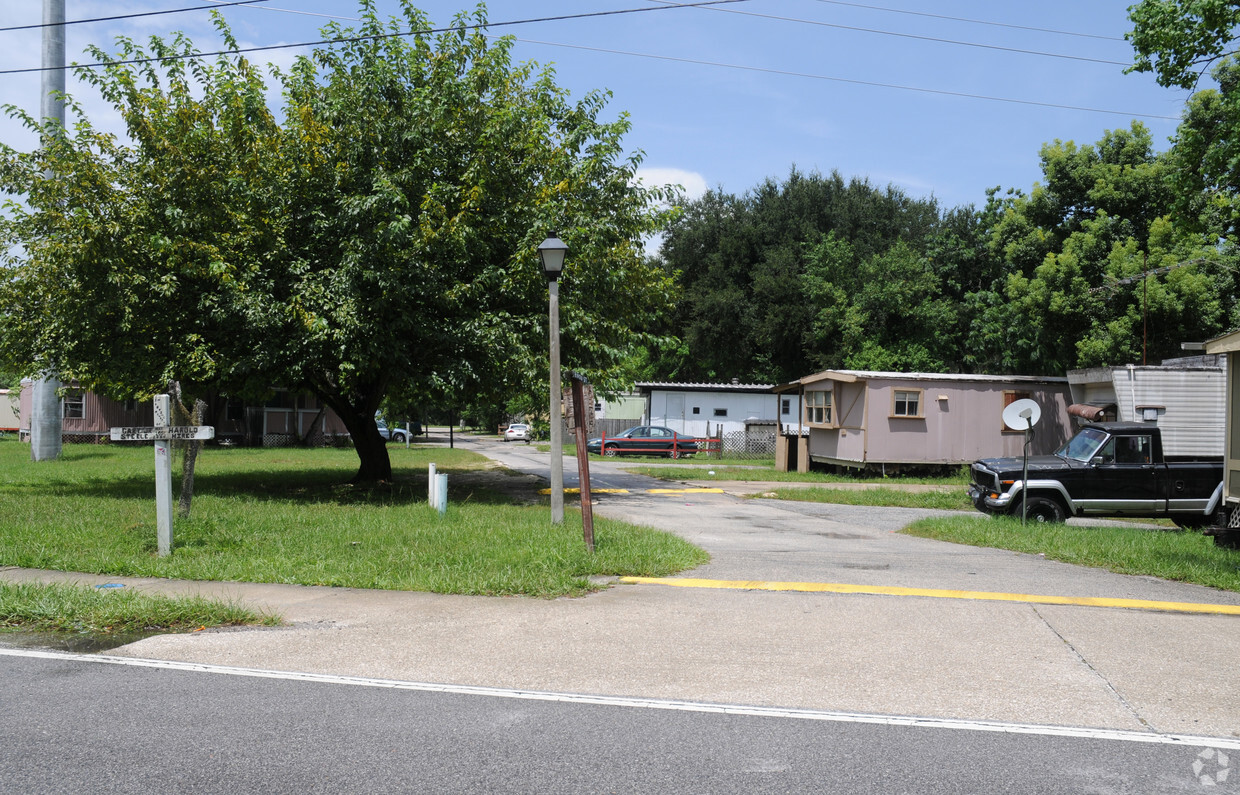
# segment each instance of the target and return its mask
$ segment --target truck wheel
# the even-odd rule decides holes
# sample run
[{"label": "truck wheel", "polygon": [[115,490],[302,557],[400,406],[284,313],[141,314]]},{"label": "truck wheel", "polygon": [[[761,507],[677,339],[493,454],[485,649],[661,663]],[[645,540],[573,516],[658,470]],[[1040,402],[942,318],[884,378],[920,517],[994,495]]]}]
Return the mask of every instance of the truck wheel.
[{"label": "truck wheel", "polygon": [[[1063,507],[1054,499],[1042,497],[1029,497],[1026,509],[1026,516],[1029,521],[1045,523],[1063,523],[1066,519]],[[1018,501],[1012,515],[1018,518],[1021,514],[1020,501]]]}]

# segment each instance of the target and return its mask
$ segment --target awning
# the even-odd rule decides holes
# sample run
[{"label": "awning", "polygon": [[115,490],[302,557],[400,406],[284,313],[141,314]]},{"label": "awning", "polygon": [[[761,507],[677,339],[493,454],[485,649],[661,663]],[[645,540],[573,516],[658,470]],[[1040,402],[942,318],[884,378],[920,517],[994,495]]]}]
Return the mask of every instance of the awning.
[{"label": "awning", "polygon": [[1087,404],[1070,404],[1067,410],[1069,415],[1080,417],[1092,422],[1103,420],[1106,412],[1106,407],[1099,407]]}]

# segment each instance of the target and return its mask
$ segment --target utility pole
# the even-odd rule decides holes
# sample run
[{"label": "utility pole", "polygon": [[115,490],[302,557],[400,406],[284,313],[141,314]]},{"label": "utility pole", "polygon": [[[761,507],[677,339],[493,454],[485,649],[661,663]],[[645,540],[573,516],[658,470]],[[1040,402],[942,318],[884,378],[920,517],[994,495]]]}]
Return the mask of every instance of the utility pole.
[{"label": "utility pole", "polygon": [[[63,95],[66,89],[65,68],[65,0],[43,0],[42,67],[40,116],[43,123],[56,122],[63,131],[65,121]],[[61,455],[63,425],[59,393],[61,384],[55,372],[47,371],[32,385],[31,440],[32,461],[55,460]],[[45,174],[45,178],[51,178],[52,174]]]}]

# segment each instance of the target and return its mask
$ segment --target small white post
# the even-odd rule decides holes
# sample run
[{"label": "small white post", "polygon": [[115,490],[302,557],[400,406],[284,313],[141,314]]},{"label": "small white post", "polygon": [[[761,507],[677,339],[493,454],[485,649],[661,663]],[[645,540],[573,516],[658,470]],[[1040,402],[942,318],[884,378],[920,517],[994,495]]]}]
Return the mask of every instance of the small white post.
[{"label": "small white post", "polygon": [[430,463],[428,469],[428,503],[432,508],[436,507],[437,488],[436,483],[436,463]]},{"label": "small white post", "polygon": [[410,448],[411,441],[410,436],[410,423],[407,421],[405,424],[405,445],[406,449]]},{"label": "small white post", "polygon": [[448,502],[448,474],[440,474],[436,476],[436,506],[440,515],[445,515]]},{"label": "small white post", "polygon": [[[170,454],[171,440],[167,438],[154,440],[156,479],[157,541],[157,553],[161,557],[170,555],[173,547],[171,455]],[[154,426],[165,431],[170,424],[170,397],[166,394],[153,396]]]}]

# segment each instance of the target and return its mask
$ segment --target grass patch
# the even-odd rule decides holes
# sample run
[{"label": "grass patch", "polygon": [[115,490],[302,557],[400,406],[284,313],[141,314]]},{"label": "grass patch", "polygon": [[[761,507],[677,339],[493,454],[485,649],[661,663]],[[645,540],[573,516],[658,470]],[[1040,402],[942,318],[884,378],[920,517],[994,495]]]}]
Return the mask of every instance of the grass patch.
[{"label": "grass patch", "polygon": [[911,535],[975,546],[991,547],[1042,555],[1051,559],[1079,565],[1101,568],[1124,574],[1155,576],[1163,579],[1193,583],[1233,591],[1240,591],[1240,551],[1215,546],[1211,539],[1198,533],[1109,526],[1105,527],[1031,523],[1021,526],[1019,518],[979,516],[919,520],[901,531]]},{"label": "grass patch", "polygon": [[168,597],[127,589],[99,589],[73,584],[12,583],[0,582],[0,629],[18,628],[49,632],[72,632],[102,635],[122,635],[151,632],[187,632],[207,627],[254,625],[274,626],[281,622],[278,616],[252,611],[234,603],[198,597]]},{"label": "grass patch", "polygon": [[664,480],[687,480],[762,482],[790,482],[836,484],[841,483],[886,483],[940,485],[959,485],[963,491],[967,486],[969,479],[968,468],[963,468],[949,476],[934,477],[865,475],[861,474],[843,474],[814,471],[805,473],[776,471],[771,461],[734,462],[731,466],[726,461],[718,466],[712,465],[707,468],[663,466],[635,467],[630,470],[636,473]]},{"label": "grass patch", "polygon": [[767,497],[772,494],[774,499],[853,505],[971,511],[974,507],[963,490],[942,491],[938,490],[914,491],[880,487],[857,489],[849,489],[818,487],[800,487],[796,488],[779,488],[760,496]]},{"label": "grass patch", "polygon": [[[61,460],[31,463],[27,444],[0,446],[0,469],[7,475],[0,487],[0,565],[120,575],[207,580],[288,583],[467,594],[553,596],[582,594],[596,588],[586,579],[591,575],[668,575],[706,562],[707,554],[670,533],[595,518],[596,554],[584,551],[579,512],[566,512],[564,525],[552,527],[545,506],[514,505],[513,497],[495,487],[505,471],[473,452],[435,447],[392,448],[393,484],[363,489],[347,483],[358,468],[352,449],[208,449],[199,457],[192,517],[174,521],[174,555],[156,557],[153,457],[150,446],[65,446]],[[427,506],[426,465],[431,462],[450,477],[449,507],[444,517]]]}]

